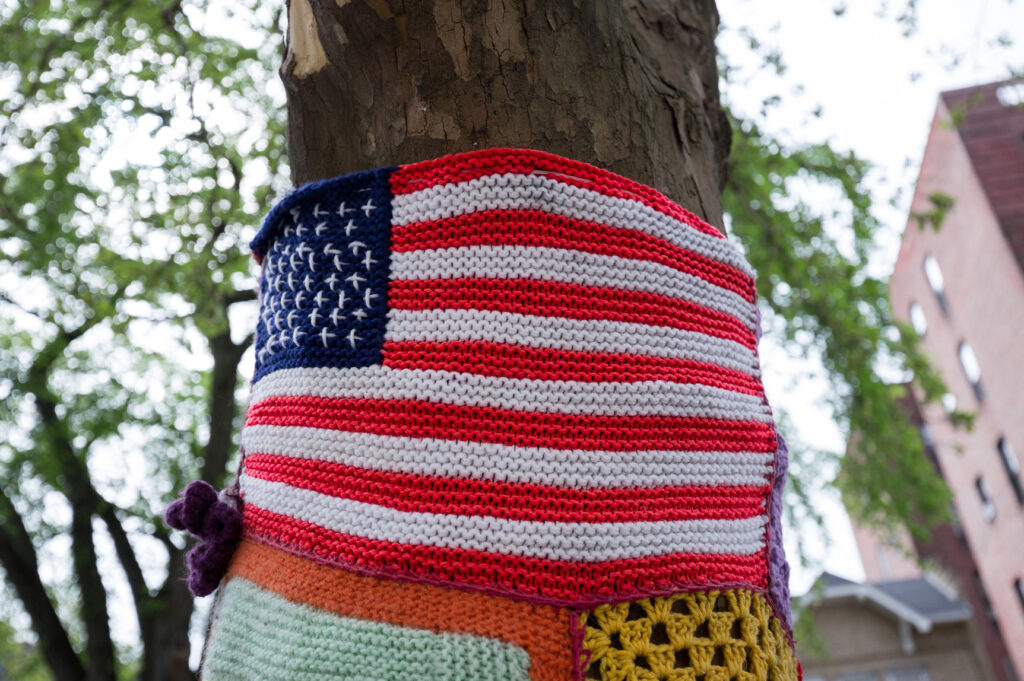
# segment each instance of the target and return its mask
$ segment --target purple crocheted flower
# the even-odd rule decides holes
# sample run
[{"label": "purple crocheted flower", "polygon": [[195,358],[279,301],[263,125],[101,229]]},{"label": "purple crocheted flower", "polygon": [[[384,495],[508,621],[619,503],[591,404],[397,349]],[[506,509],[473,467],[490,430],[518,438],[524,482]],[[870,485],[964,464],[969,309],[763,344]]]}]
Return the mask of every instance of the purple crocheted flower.
[{"label": "purple crocheted flower", "polygon": [[196,596],[204,596],[214,591],[224,575],[242,529],[241,515],[237,509],[219,500],[217,491],[206,481],[194,481],[187,486],[181,498],[173,502],[165,511],[165,520],[170,527],[189,532],[201,541],[187,555],[189,574],[188,580],[190,591]]}]

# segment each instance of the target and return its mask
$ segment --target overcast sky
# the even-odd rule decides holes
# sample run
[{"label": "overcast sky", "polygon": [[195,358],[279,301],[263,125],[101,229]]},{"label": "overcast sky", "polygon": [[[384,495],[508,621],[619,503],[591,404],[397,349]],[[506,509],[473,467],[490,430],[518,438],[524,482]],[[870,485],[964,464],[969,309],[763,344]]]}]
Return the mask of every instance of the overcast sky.
[{"label": "overcast sky", "polygon": [[[1003,79],[1024,70],[1024,2],[1009,0],[919,0],[918,31],[908,38],[895,18],[906,0],[862,0],[846,3],[835,0],[791,0],[771,3],[748,0],[719,0],[718,5],[724,30],[718,45],[730,64],[741,67],[738,76],[726,88],[725,97],[738,112],[756,113],[765,97],[780,95],[781,103],[770,111],[764,127],[791,143],[831,142],[837,149],[849,149],[878,166],[872,184],[885,230],[877,237],[881,248],[877,264],[880,272],[891,273],[939,92]],[[846,446],[822,399],[827,388],[813,364],[795,362],[768,341],[761,346],[766,388],[772,404],[784,407],[794,419],[789,436],[838,453]],[[820,494],[832,546],[826,551],[819,544],[815,550],[827,570],[847,578],[863,579],[863,572],[847,518],[834,494]],[[744,27],[781,53],[787,71],[780,77],[762,68],[760,59],[750,53],[738,30]],[[795,566],[792,585],[796,594],[806,591],[817,572]],[[823,108],[820,118],[809,115],[819,104]],[[887,205],[892,196],[899,196],[894,208]]]}]

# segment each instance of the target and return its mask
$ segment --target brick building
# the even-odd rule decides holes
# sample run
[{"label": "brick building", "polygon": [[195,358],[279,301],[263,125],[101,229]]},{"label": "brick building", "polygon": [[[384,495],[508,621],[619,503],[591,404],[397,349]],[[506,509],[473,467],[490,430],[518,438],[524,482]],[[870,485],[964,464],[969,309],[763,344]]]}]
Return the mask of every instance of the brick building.
[{"label": "brick building", "polygon": [[[1024,168],[1024,81],[991,84],[942,93],[930,132],[905,234],[890,286],[894,315],[911,323],[950,390],[943,404],[912,410],[930,454],[953,492],[957,524],[941,530],[930,545],[916,547],[918,553],[942,565],[958,582],[961,591],[991,631],[985,643],[998,679],[1024,678],[1024,478],[1017,452],[1024,452]],[[928,214],[945,195],[955,200],[938,230],[919,226],[917,216]],[[859,537],[868,574],[882,571],[886,548]],[[948,416],[952,409],[975,413],[974,429],[958,428]]]}]

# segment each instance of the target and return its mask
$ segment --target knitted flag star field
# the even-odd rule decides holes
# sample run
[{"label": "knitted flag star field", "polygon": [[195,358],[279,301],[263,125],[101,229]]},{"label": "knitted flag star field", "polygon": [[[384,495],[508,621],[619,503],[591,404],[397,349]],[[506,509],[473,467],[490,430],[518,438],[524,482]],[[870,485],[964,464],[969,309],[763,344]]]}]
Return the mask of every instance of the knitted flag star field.
[{"label": "knitted flag star field", "polygon": [[251,246],[262,268],[255,372],[241,442],[244,456],[236,488],[242,501],[242,538],[218,592],[204,654],[203,679],[410,679],[796,680],[800,674],[791,648],[788,594],[778,515],[786,455],[762,387],[757,349],[758,319],[753,273],[740,252],[720,232],[650,188],[591,166],[538,151],[495,149],[340,177],[298,189],[273,209]]}]

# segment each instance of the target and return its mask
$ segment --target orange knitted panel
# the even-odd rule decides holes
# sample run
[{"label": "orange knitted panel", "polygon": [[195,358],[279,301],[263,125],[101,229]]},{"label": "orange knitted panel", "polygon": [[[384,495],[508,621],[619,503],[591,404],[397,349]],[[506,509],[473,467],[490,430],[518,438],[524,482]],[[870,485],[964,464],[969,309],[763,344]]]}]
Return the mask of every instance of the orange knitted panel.
[{"label": "orange knitted panel", "polygon": [[539,605],[481,593],[461,591],[413,582],[389,580],[360,575],[310,561],[277,548],[243,539],[228,571],[228,579],[242,577],[293,602],[301,603],[342,616],[432,631],[471,634],[505,641],[523,648],[531,656],[530,676],[533,681],[565,681],[572,677],[571,614],[568,609]]}]

